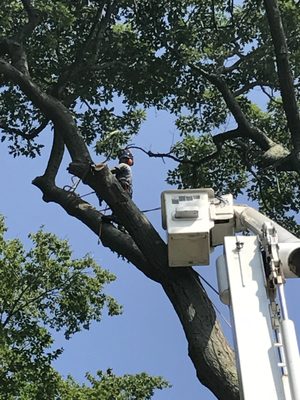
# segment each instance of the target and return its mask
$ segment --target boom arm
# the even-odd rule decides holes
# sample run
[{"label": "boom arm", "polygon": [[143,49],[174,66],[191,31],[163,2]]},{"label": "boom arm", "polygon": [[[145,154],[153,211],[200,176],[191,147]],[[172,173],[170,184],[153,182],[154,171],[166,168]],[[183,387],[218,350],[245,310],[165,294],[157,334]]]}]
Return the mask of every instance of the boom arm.
[{"label": "boom arm", "polygon": [[264,224],[271,224],[275,228],[278,238],[278,247],[279,257],[285,278],[300,278],[300,239],[299,239],[284,228],[253,208],[248,206],[238,205],[234,207],[235,228],[236,232],[242,231],[248,229],[255,234],[261,237]]}]

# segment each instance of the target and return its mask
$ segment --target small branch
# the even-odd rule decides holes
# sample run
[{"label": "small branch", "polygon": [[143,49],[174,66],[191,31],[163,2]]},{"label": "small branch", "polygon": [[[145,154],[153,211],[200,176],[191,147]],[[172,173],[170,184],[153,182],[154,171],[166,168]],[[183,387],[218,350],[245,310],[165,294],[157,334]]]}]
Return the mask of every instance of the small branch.
[{"label": "small branch", "polygon": [[[269,98],[269,100],[276,104],[279,104],[277,105],[281,104],[280,102],[276,100],[274,95],[267,92],[266,87],[265,87],[266,85],[260,87],[262,88],[261,89],[264,94]],[[272,92],[273,94],[273,89]]]},{"label": "small branch", "polygon": [[262,47],[258,47],[254,49],[250,52],[244,55],[239,49],[239,44],[235,43],[235,49],[232,55],[233,56],[237,56],[239,57],[237,61],[236,61],[231,65],[227,67],[225,65],[220,72],[224,74],[230,74],[234,71],[237,70],[244,61],[248,61],[250,59],[254,56],[256,56],[256,53],[262,51]]},{"label": "small branch", "polygon": [[232,94],[236,97],[237,97],[245,93],[250,92],[248,91],[258,86],[262,87],[261,88],[265,86],[268,87],[272,87],[272,85],[270,83],[262,81],[255,81],[245,84],[244,86],[237,90]]},{"label": "small branch", "polygon": [[94,67],[99,54],[99,50],[102,43],[101,38],[108,26],[113,9],[110,1],[106,4],[107,8],[104,14],[105,2],[101,2],[96,14],[94,23],[84,44],[77,52],[75,56],[75,61],[68,66],[59,78],[57,83],[54,88],[55,95],[60,98],[68,82],[77,80],[75,79],[82,74],[86,75]]},{"label": "small branch", "polygon": [[25,286],[21,291],[19,295],[15,300],[12,305],[10,310],[7,314],[7,316],[5,320],[1,324],[4,329],[9,322],[14,315],[17,309],[17,306],[20,301],[25,293],[26,293],[26,291],[30,289],[30,286]]},{"label": "small branch", "polygon": [[128,146],[128,148],[132,149],[136,149],[140,150],[151,158],[163,158],[161,159],[167,158],[171,159],[177,162],[182,164],[186,164],[198,166],[210,161],[215,158],[219,155],[219,150],[198,160],[192,160],[190,159],[177,157],[172,154],[172,149],[170,152],[166,153],[153,153],[152,151],[148,151],[138,146]]}]

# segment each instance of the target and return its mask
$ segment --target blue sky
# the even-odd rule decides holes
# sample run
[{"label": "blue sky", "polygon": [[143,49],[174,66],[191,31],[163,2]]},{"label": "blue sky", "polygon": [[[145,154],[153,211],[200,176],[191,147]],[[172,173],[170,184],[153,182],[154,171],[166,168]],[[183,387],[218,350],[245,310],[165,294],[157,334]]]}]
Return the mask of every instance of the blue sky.
[{"label": "blue sky", "polygon": [[[97,237],[78,221],[68,215],[55,204],[47,204],[42,201],[40,191],[31,184],[32,179],[42,174],[46,164],[46,158],[50,149],[46,149],[43,158],[31,160],[10,158],[2,147],[1,151],[2,179],[2,199],[1,212],[5,215],[8,228],[8,237],[19,237],[26,242],[28,233],[36,231],[43,224],[46,230],[56,233],[59,237],[68,239],[74,251],[74,256],[79,257],[91,253],[100,265],[113,271],[117,276],[117,281],[107,287],[107,292],[115,296],[124,307],[124,315],[117,317],[104,317],[101,323],[93,324],[90,331],[77,334],[69,341],[63,341],[60,335],[56,335],[58,346],[63,346],[65,351],[56,364],[57,369],[64,375],[70,374],[82,382],[86,371],[93,373],[98,369],[112,368],[116,374],[147,372],[154,375],[162,375],[171,382],[172,388],[155,394],[154,400],[180,400],[184,399],[203,400],[216,399],[213,395],[198,382],[192,364],[187,355],[187,343],[181,326],[173,309],[159,285],[149,280],[131,265],[123,261],[98,244]],[[134,181],[134,201],[141,210],[160,206],[160,193],[169,188],[165,181],[167,169],[176,165],[168,160],[165,165],[161,159],[149,159],[144,153],[135,150]],[[134,143],[152,151],[167,152],[178,136],[173,121],[167,113],[150,111],[148,119]],[[297,331],[300,331],[300,321],[296,305],[298,297],[299,280],[288,281],[287,294],[290,314],[297,324]],[[210,267],[196,267],[198,271],[216,287],[214,256]],[[164,238],[166,233],[162,230],[160,211],[148,213],[148,217]],[[208,288],[217,307],[228,318],[228,311],[219,301],[216,295]],[[61,185],[70,184],[70,177],[64,172],[59,179]],[[81,184],[79,190],[81,194],[90,192],[89,188]],[[97,198],[91,194],[87,199],[97,207]],[[230,336],[230,330],[226,326],[226,331]],[[65,159],[66,167],[69,159]]]}]

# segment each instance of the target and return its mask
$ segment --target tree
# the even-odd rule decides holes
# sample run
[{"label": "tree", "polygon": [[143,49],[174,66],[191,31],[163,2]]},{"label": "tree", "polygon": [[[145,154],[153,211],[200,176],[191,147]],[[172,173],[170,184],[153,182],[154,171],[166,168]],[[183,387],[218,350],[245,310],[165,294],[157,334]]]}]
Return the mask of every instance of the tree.
[{"label": "tree", "polygon": [[110,370],[105,373],[99,371],[97,378],[87,375],[91,385],[79,385],[70,377],[66,380],[62,379],[52,366],[52,362],[62,353],[63,348],[53,349],[55,344],[50,330],[62,331],[66,339],[70,339],[75,333],[83,329],[88,329],[91,322],[101,320],[103,308],[107,307],[109,315],[119,315],[121,308],[114,299],[103,292],[104,286],[114,280],[115,276],[99,267],[89,255],[79,259],[72,259],[72,252],[67,241],[58,239],[55,235],[47,233],[42,230],[28,236],[33,244],[32,250],[26,251],[19,239],[5,240],[4,235],[6,230],[3,218],[0,219],[0,274],[1,278],[0,297],[0,394],[1,398],[11,400],[15,399],[30,400],[45,398],[63,400],[97,398],[102,400],[113,398],[146,400],[151,398],[155,389],[167,387],[167,383],[160,377],[150,377],[145,373],[118,377]]},{"label": "tree", "polygon": [[[299,136],[298,88],[299,70],[298,65],[299,11],[295,0],[246,0],[238,4],[223,0],[207,2],[177,1],[82,1],[74,2],[65,0],[50,2],[23,0],[4,5],[1,11],[2,32],[0,70],[3,87],[1,94],[1,115],[2,141],[10,140],[9,151],[15,156],[20,154],[32,157],[41,153],[40,136],[48,124],[53,130],[53,144],[50,157],[43,176],[35,178],[33,182],[42,192],[45,202],[55,202],[99,236],[103,245],[124,257],[151,279],[160,283],[178,315],[188,342],[190,355],[199,379],[220,399],[238,399],[238,385],[233,353],[221,330],[211,303],[194,269],[169,269],[165,244],[146,218],[122,190],[105,165],[95,165],[88,147],[107,157],[113,158],[120,147],[129,143],[146,115],[140,106],[169,110],[177,116],[177,126],[182,133],[182,140],[166,154],[147,152],[152,157],[171,157],[179,161],[179,167],[169,173],[169,181],[182,187],[209,186],[220,192],[247,193],[250,199],[258,201],[263,211],[295,232],[298,228],[293,214],[298,210]],[[102,214],[80,197],[57,186],[56,177],[66,148],[72,158],[68,171],[79,177],[109,205],[126,231],[121,231],[113,224],[102,220]],[[115,113],[113,106],[114,96],[121,96],[124,107],[122,114]],[[258,89],[264,98],[262,105],[256,102]],[[196,315],[192,319],[188,312],[191,303]]]}]

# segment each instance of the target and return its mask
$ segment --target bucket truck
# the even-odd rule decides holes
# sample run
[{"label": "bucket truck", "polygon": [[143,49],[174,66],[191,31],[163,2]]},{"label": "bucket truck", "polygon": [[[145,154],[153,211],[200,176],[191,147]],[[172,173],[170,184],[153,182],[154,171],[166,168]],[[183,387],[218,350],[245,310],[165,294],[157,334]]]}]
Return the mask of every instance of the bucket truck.
[{"label": "bucket truck", "polygon": [[[209,265],[211,249],[222,244],[225,252],[217,260],[217,276],[220,300],[229,306],[233,330],[233,336],[239,380],[241,400],[300,400],[300,363],[298,345],[293,321],[289,318],[284,290],[284,285],[287,278],[300,278],[300,240],[285,229],[251,207],[233,204],[233,195],[215,196],[213,189],[166,190],[161,194],[162,208],[162,224],[167,233],[169,267]],[[243,231],[253,233],[245,235]]]}]

